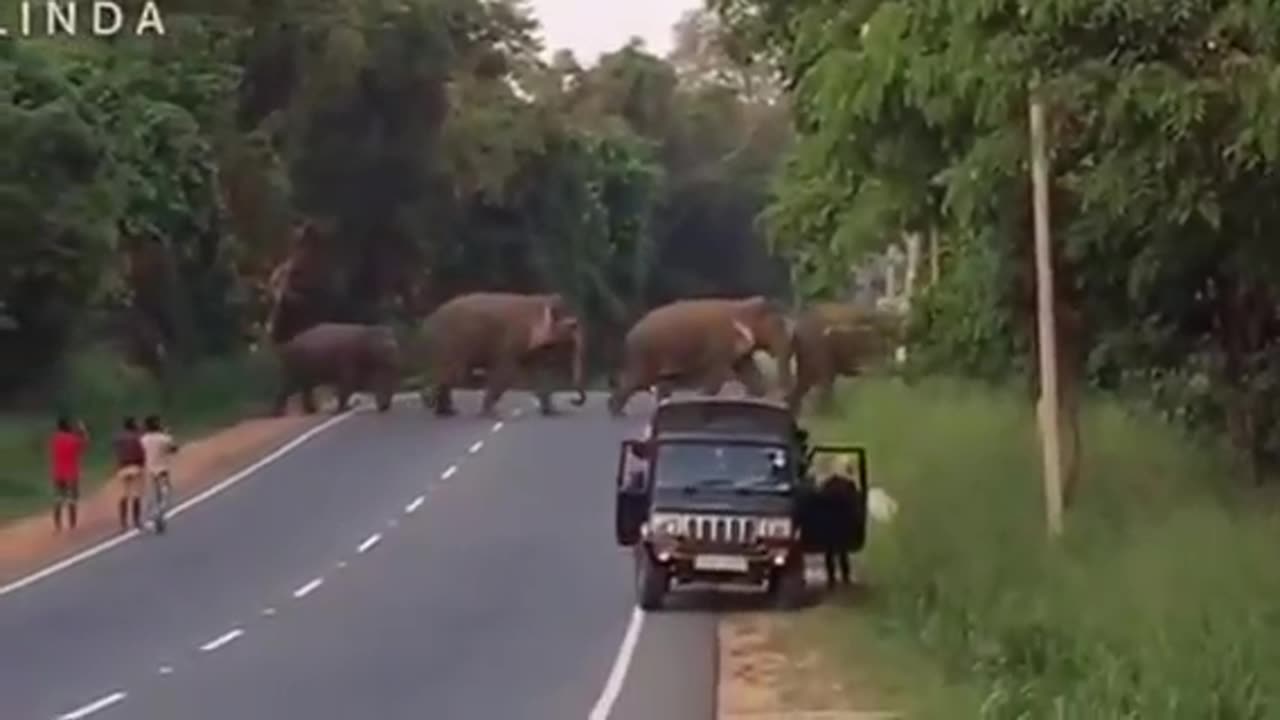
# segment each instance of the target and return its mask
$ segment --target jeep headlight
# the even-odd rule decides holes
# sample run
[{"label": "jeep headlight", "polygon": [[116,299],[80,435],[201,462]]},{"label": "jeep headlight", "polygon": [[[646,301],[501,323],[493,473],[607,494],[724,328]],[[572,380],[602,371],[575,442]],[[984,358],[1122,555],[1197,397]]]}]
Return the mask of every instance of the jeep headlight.
[{"label": "jeep headlight", "polygon": [[662,536],[678,536],[682,534],[683,530],[683,523],[680,516],[671,514],[654,514],[651,520],[651,524],[655,535]]},{"label": "jeep headlight", "polygon": [[792,524],[790,518],[766,518],[761,520],[759,526],[759,533],[761,537],[772,539],[785,539],[791,537],[792,533]]}]

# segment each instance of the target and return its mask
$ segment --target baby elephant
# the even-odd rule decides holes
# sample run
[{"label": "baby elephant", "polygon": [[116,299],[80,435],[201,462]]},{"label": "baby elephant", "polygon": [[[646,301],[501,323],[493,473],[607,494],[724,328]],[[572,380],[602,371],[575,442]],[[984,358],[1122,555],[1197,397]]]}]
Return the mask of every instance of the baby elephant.
[{"label": "baby elephant", "polygon": [[351,394],[360,391],[373,392],[379,412],[387,412],[400,379],[401,365],[401,348],[392,330],[386,326],[343,323],[323,323],[311,327],[278,346],[277,351],[280,367],[280,384],[274,407],[274,415],[282,415],[290,395],[301,392],[304,411],[310,414],[316,411],[313,393],[315,387],[328,385],[336,388],[339,413],[348,409]]}]

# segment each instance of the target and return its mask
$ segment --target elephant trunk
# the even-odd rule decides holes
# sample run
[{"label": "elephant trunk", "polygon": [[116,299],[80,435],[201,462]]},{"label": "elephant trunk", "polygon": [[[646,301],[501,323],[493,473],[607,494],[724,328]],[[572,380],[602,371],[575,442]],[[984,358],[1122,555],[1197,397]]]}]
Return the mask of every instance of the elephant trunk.
[{"label": "elephant trunk", "polygon": [[584,380],[585,331],[580,324],[573,330],[572,341],[573,345],[572,368],[572,383],[578,397],[572,402],[576,406],[581,407],[586,403],[587,397]]}]

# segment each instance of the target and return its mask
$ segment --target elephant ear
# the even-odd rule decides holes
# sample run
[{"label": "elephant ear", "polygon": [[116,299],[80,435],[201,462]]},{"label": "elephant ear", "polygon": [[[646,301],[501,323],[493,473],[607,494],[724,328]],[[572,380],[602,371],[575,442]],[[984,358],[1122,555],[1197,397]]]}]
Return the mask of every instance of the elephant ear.
[{"label": "elephant ear", "polygon": [[750,327],[735,318],[732,322],[734,333],[734,351],[735,355],[740,356],[745,355],[753,351],[756,346],[756,338]]},{"label": "elephant ear", "polygon": [[541,306],[539,313],[530,329],[528,347],[532,350],[543,346],[551,342],[553,336],[554,322],[554,315],[551,303],[546,303]]}]

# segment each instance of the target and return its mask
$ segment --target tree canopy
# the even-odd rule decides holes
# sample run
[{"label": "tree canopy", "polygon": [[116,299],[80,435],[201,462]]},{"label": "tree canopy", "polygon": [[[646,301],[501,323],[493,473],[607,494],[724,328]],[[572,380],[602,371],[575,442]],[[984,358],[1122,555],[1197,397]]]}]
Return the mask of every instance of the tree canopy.
[{"label": "tree canopy", "polygon": [[286,299],[271,329],[276,340],[320,320],[383,320],[420,315],[454,294],[472,290],[559,291],[606,333],[617,333],[650,305],[684,294],[786,291],[786,270],[770,255],[754,222],[791,129],[776,90],[731,62],[715,16],[696,12],[680,27],[679,52],[669,60],[628,45],[584,68],[565,50],[547,58],[528,7],[511,0],[425,0],[221,2],[189,0],[163,5],[166,35],[0,39],[0,344],[0,398],[55,376],[60,362],[85,343],[116,341],[133,361],[157,369],[265,341],[273,280]]},{"label": "tree canopy", "polygon": [[900,0],[712,0],[745,56],[770,65],[791,89],[797,140],[774,189],[767,215],[771,241],[796,265],[803,291],[820,296],[842,279],[840,268],[910,231],[938,232],[944,257],[942,276],[914,310],[924,352],[914,354],[940,368],[994,376],[1025,369],[1034,338],[1027,125],[1029,92],[1041,93],[1051,116],[1053,229],[1062,305],[1081,373],[1099,387],[1141,391],[1174,417],[1226,427],[1257,466],[1280,450],[1273,414],[1277,368],[1276,210],[1268,201],[1280,179],[1276,103],[1280,101],[1276,3],[1215,0],[1129,2]]}]

